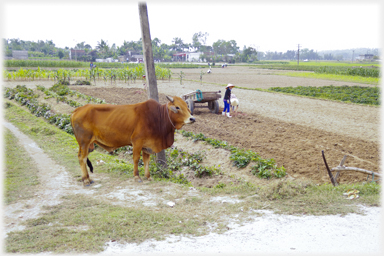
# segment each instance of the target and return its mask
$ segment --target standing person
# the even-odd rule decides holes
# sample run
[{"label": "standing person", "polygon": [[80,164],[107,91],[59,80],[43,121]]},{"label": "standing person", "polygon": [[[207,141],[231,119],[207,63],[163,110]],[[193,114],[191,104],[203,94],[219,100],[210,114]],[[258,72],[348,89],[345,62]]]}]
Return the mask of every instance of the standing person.
[{"label": "standing person", "polygon": [[92,61],[90,64],[90,68],[91,70],[94,66]]},{"label": "standing person", "polygon": [[231,92],[232,88],[236,87],[232,84],[228,84],[226,87],[226,90],[223,101],[224,101],[224,109],[222,113],[222,115],[226,115],[228,117],[233,117],[231,116],[230,115],[230,106]]}]

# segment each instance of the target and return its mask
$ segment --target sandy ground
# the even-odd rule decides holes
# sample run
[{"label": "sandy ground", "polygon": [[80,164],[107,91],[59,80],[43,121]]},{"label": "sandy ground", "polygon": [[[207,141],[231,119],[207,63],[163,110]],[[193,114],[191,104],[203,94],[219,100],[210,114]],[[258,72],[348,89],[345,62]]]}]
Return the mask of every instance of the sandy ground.
[{"label": "sandy ground", "polygon": [[161,254],[170,253],[178,255],[193,254],[215,255],[256,254],[282,254],[286,255],[309,254],[330,254],[375,255],[382,251],[380,225],[380,208],[369,208],[361,207],[366,211],[366,216],[351,214],[343,217],[339,216],[326,216],[316,217],[312,216],[300,217],[285,215],[277,215],[269,211],[260,211],[263,215],[242,226],[232,225],[229,231],[223,234],[212,233],[206,236],[198,237],[184,237],[172,236],[164,241],[149,240],[141,244],[122,245],[114,242],[107,243],[106,250],[100,255],[121,254]]}]

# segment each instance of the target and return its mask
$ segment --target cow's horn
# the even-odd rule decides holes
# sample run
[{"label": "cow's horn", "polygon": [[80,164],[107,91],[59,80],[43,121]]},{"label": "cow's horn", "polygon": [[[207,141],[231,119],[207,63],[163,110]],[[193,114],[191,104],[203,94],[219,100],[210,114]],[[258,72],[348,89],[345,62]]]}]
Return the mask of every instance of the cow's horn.
[{"label": "cow's horn", "polygon": [[167,95],[166,94],[167,99],[171,102],[173,103],[174,101],[175,100],[171,97]]}]

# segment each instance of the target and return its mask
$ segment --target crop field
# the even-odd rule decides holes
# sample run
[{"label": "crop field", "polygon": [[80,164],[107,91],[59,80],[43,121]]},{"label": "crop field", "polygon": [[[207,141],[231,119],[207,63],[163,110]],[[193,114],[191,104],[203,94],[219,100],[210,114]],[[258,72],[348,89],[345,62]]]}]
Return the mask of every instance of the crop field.
[{"label": "crop field", "polygon": [[380,105],[380,90],[378,87],[346,86],[337,87],[330,85],[332,86],[314,87],[304,87],[300,86],[296,87],[283,87],[285,88],[275,87],[269,88],[269,90],[277,92],[291,93],[293,94],[325,99],[338,100],[347,102],[364,104],[373,105]]},{"label": "crop field", "polygon": [[[60,68],[53,71],[57,78],[32,76],[4,77],[5,118],[34,140],[52,160],[65,167],[66,179],[52,177],[47,184],[41,180],[41,171],[34,170],[30,180],[23,180],[22,186],[31,186],[27,199],[8,197],[6,212],[6,251],[18,253],[53,252],[62,253],[85,252],[92,253],[102,251],[107,241],[139,243],[151,238],[161,240],[170,234],[199,236],[211,232],[223,232],[228,230],[228,218],[235,216],[243,224],[255,209],[269,209],[282,213],[304,215],[345,214],[356,211],[356,204],[379,205],[381,185],[367,181],[367,175],[354,172],[344,172],[338,179],[340,187],[332,187],[320,151],[325,152],[328,164],[331,168],[338,165],[343,156],[347,155],[346,165],[380,172],[379,113],[379,89],[371,84],[342,81],[334,81],[277,75],[281,70],[258,69],[253,66],[229,66],[225,68],[215,68],[211,74],[205,74],[207,67],[186,68],[158,66],[166,75],[157,74],[160,104],[167,103],[165,95],[178,96],[199,89],[203,91],[220,91],[224,94],[226,84],[232,83],[236,85],[232,92],[240,99],[240,110],[230,118],[212,113],[206,108],[195,108],[196,122],[176,132],[174,146],[166,151],[168,168],[161,167],[151,158],[151,171],[154,181],[135,184],[132,177],[131,147],[120,148],[112,156],[98,148],[89,156],[95,168],[91,176],[96,181],[91,187],[82,188],[77,154],[77,144],[72,134],[69,115],[75,108],[88,103],[134,104],[147,99],[139,66],[113,69],[99,68],[100,76],[88,76],[89,68],[83,71]],[[16,166],[15,159],[27,154],[20,149],[8,153],[7,172],[18,167],[18,174],[25,166],[22,160]],[[343,193],[349,189],[359,189],[361,197],[353,201],[345,200]],[[7,174],[7,196],[18,189],[12,176]],[[136,80],[117,73],[136,72]],[[8,144],[18,143],[7,131]],[[102,78],[110,72],[116,74],[116,79]],[[42,206],[43,199],[35,196],[52,195],[44,199],[50,204]],[[70,85],[55,85],[60,80],[70,81]],[[24,202],[25,208],[17,208],[13,202]],[[85,80],[91,84],[76,85],[76,80]],[[26,218],[36,211],[40,213],[39,217]],[[3,72],[23,72],[32,68],[24,67],[16,71]],[[173,209],[165,203],[177,202]],[[223,198],[237,203],[223,203]],[[18,217],[23,212],[25,221]],[[333,99],[337,91],[341,96]],[[220,99],[220,111],[224,105]],[[22,224],[25,229],[16,229]],[[315,99],[321,93],[322,99]],[[144,172],[141,164],[140,175]],[[44,72],[39,68],[34,72]]]}]

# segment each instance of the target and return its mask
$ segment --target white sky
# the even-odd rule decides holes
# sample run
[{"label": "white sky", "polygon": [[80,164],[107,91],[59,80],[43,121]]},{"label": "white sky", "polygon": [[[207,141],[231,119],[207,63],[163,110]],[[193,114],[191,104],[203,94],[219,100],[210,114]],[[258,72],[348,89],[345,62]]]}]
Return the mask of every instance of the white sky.
[{"label": "white sky", "polygon": [[[149,20],[152,40],[156,37],[160,39],[162,43],[171,44],[173,38],[178,37],[186,43],[191,43],[193,34],[200,31],[209,33],[206,44],[210,45],[220,39],[228,41],[233,39],[242,50],[244,45],[254,47],[261,51],[278,51],[296,50],[299,43],[302,48],[321,50],[349,49],[362,47],[371,48],[381,48],[381,14],[384,10],[380,1],[371,0],[363,1],[344,1],[340,0],[304,1],[246,1],[242,0],[236,1],[192,1],[153,1],[147,1]],[[46,1],[37,1],[3,0],[1,7],[1,38],[17,38],[28,41],[51,40],[58,47],[74,47],[76,43],[84,41],[94,47],[102,39],[107,41],[110,47],[114,42],[118,46],[122,45],[123,41],[139,40],[141,36],[140,23],[138,11],[138,2],[130,0],[122,1],[111,0],[107,1],[88,1],[82,0],[53,3]]]}]

